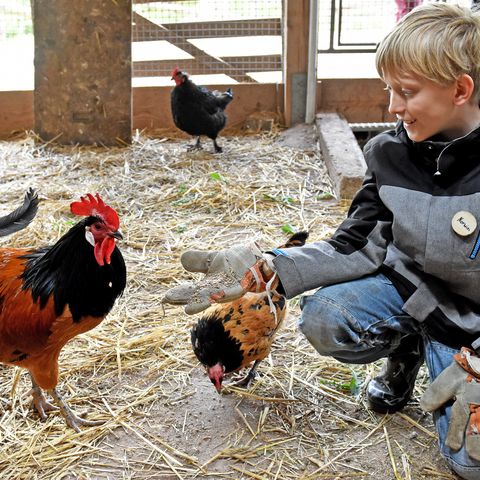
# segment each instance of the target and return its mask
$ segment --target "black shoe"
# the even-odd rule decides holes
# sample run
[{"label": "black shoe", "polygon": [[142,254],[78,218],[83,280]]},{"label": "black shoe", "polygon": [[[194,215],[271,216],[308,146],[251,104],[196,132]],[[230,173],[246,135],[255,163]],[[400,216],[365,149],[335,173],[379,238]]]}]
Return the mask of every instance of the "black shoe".
[{"label": "black shoe", "polygon": [[388,357],[386,362],[379,375],[371,380],[368,385],[366,391],[366,395],[368,403],[371,409],[378,413],[393,413],[402,409],[410,399],[415,385],[415,381],[420,367],[423,363],[424,359],[423,339],[419,336],[409,335],[402,340],[398,348]]}]

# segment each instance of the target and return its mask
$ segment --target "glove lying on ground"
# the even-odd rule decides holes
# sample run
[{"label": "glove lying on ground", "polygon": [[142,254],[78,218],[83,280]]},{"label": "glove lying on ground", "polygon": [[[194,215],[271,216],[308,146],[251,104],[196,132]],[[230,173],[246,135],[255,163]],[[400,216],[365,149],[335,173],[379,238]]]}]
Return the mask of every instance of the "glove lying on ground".
[{"label": "glove lying on ground", "polygon": [[451,399],[455,399],[452,408],[448,432],[446,440],[446,445],[453,450],[458,451],[464,443],[467,455],[480,462],[480,358],[471,350],[464,347],[454,357],[454,361],[432,383],[421,398],[420,404],[423,410],[432,411],[437,409]]},{"label": "glove lying on ground", "polygon": [[[258,247],[256,243],[252,242],[244,245],[236,245],[226,250],[205,252],[192,250],[184,253],[181,257],[182,265],[186,271],[206,273],[203,279],[196,283],[190,283],[181,285],[168,290],[161,302],[179,305],[186,305],[185,311],[188,315],[198,313],[209,307],[213,303],[220,303],[229,302],[241,297],[247,292],[259,292],[275,288],[279,281],[272,269],[273,265],[267,261],[267,256]],[[271,285],[266,286],[271,280]]]}]

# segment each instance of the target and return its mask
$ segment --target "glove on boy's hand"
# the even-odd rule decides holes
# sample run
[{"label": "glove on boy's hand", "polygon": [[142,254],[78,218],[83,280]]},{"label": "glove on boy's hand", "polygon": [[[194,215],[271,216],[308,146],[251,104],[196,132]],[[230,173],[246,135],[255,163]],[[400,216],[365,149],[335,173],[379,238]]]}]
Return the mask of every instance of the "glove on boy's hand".
[{"label": "glove on boy's hand", "polygon": [[186,305],[185,310],[186,314],[194,314],[202,311],[215,302],[221,303],[228,302],[239,298],[249,291],[265,291],[267,282],[274,277],[274,273],[267,265],[262,252],[255,242],[244,245],[237,245],[225,250],[209,252],[195,251],[188,251],[181,255],[182,266],[188,271],[205,273],[205,277],[200,282],[181,285],[168,290],[161,302],[180,305]]},{"label": "glove on boy's hand", "polygon": [[474,459],[480,461],[480,358],[471,350],[464,347],[454,356],[454,360],[432,383],[421,398],[420,403],[423,410],[432,411],[437,409],[449,400],[454,398],[448,432],[445,444],[454,451],[458,451],[464,443],[467,454]]}]

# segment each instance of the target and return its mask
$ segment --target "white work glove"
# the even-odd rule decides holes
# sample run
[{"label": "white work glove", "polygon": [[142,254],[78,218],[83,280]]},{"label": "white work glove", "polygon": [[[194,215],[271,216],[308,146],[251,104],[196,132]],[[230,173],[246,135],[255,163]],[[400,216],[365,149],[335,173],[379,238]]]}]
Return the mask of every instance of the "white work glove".
[{"label": "white work glove", "polygon": [[425,392],[420,401],[421,408],[426,411],[434,411],[451,399],[456,399],[452,405],[451,416],[445,445],[457,452],[464,444],[467,455],[480,462],[480,359],[473,351],[463,347],[460,352],[455,355],[452,364],[443,371],[432,383]]},{"label": "white work glove", "polygon": [[270,259],[267,264],[268,254],[262,253],[255,241],[247,244],[236,245],[226,250],[205,252],[192,250],[181,255],[181,263],[185,270],[192,272],[200,272],[206,274],[201,280],[195,283],[182,284],[167,291],[161,302],[177,305],[185,305],[185,313],[190,314],[199,313],[207,308],[213,303],[220,303],[229,302],[239,298],[249,291],[258,292],[264,291],[268,288],[273,289],[278,283],[277,277],[272,270],[273,265]]}]

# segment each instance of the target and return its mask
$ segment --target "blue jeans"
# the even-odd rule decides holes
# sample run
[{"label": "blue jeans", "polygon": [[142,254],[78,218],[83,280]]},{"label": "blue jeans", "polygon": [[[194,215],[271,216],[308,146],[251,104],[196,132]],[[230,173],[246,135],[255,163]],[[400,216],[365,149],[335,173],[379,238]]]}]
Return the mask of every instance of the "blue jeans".
[{"label": "blue jeans", "polygon": [[[300,306],[302,310],[299,326],[309,341],[321,355],[330,356],[344,363],[370,363],[387,356],[396,349],[403,337],[410,334],[422,335],[424,342],[426,364],[432,381],[447,367],[451,364],[453,356],[457,351],[433,340],[426,335],[420,323],[402,311],[404,302],[390,280],[382,274],[376,274],[352,281],[321,288],[312,295],[302,297]],[[480,463],[470,458],[463,448],[457,452],[450,450],[445,444],[451,407],[438,409],[433,416],[439,439],[440,452],[454,471],[466,480],[480,480]]]}]

